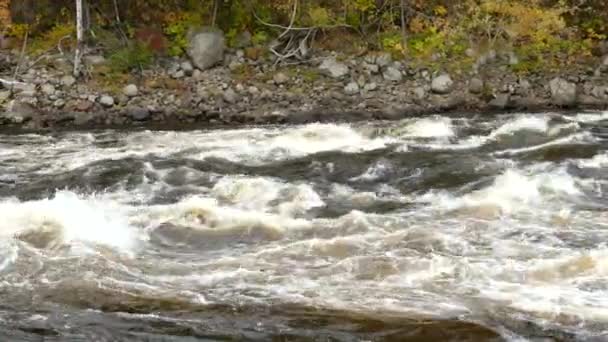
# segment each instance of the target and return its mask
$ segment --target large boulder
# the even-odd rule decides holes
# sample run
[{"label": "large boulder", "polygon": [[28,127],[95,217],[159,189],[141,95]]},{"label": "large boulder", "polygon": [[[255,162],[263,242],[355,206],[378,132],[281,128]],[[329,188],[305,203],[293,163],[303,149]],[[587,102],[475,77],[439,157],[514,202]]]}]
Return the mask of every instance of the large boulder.
[{"label": "large boulder", "polygon": [[438,76],[433,79],[431,85],[431,89],[434,93],[441,94],[447,94],[451,92],[453,86],[453,82],[451,78],[448,74],[443,74]]},{"label": "large boulder", "polygon": [[320,70],[327,75],[336,78],[341,78],[345,76],[349,73],[349,68],[345,63],[338,62],[335,58],[331,57],[323,60],[319,67]]},{"label": "large boulder", "polygon": [[223,61],[224,60],[225,40],[223,32],[207,28],[203,28],[191,32],[188,36],[188,46],[187,53],[196,67],[202,70],[206,70]]},{"label": "large boulder", "polygon": [[549,86],[551,94],[552,104],[559,106],[572,106],[576,104],[577,100],[577,88],[575,84],[566,80],[562,78],[557,77],[550,81]]}]

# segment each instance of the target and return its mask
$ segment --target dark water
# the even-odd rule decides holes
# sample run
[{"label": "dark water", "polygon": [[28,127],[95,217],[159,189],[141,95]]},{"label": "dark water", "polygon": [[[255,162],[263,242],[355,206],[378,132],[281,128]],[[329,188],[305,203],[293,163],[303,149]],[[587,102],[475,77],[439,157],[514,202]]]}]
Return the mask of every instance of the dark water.
[{"label": "dark water", "polygon": [[333,124],[180,132],[154,131],[0,135],[0,341],[577,341],[608,340],[608,212],[608,153],[606,113],[548,114],[465,118],[429,117],[387,123]]}]

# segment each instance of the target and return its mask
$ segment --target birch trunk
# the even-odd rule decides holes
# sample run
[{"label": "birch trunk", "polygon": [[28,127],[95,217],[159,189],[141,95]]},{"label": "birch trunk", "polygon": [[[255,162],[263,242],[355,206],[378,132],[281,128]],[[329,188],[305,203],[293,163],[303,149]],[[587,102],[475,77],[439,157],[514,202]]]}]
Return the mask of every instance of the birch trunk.
[{"label": "birch trunk", "polygon": [[73,71],[74,77],[79,77],[80,73],[81,66],[82,54],[84,35],[83,12],[83,0],[76,0],[76,23],[77,39],[77,43],[75,52],[74,65],[74,69]]}]

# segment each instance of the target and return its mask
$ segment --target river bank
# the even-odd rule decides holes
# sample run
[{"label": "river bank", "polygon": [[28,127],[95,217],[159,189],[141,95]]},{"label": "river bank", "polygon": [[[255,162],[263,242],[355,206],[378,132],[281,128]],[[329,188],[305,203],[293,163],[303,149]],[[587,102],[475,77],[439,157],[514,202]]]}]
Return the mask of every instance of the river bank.
[{"label": "river bank", "polygon": [[160,59],[151,67],[129,75],[117,75],[106,72],[107,61],[100,55],[89,54],[85,59],[88,71],[81,81],[71,76],[69,59],[61,55],[47,56],[42,60],[27,59],[20,64],[21,73],[15,80],[11,77],[19,59],[16,54],[3,54],[0,77],[15,84],[4,83],[0,93],[0,125],[6,129],[39,130],[61,128],[99,128],[110,127],[195,125],[199,127],[228,125],[355,121],[375,119],[389,120],[434,113],[477,113],[519,111],[531,112],[570,109],[604,110],[608,108],[608,58],[599,58],[592,64],[581,65],[558,71],[519,73],[513,69],[515,56],[511,53],[502,55],[493,51],[475,57],[471,68],[452,66],[417,66],[395,60],[388,53],[367,53],[360,56],[345,56],[323,50],[309,61],[295,65],[277,66],[271,58],[263,58],[253,49],[231,49],[225,52],[222,62],[207,70],[199,70],[187,59]]}]

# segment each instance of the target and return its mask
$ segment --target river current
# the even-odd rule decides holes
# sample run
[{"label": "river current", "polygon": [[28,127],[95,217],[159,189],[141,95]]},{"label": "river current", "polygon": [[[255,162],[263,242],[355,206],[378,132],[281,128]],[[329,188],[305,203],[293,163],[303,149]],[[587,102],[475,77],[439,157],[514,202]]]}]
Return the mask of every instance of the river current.
[{"label": "river current", "polygon": [[133,130],[0,135],[0,341],[608,341],[608,131],[608,113],[590,113],[557,113],[464,117],[429,116],[398,121],[181,131]]}]

